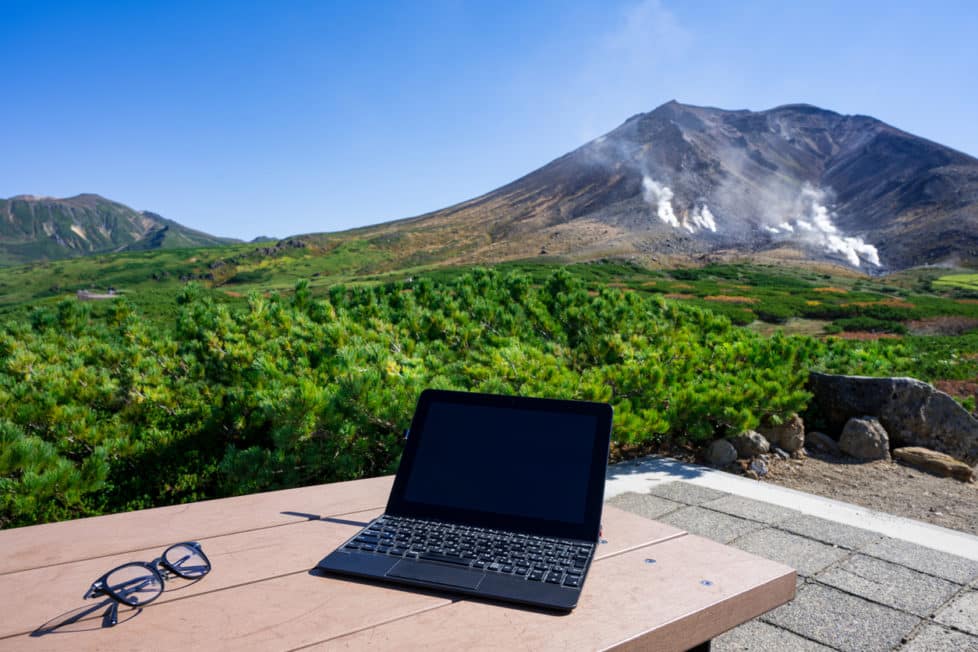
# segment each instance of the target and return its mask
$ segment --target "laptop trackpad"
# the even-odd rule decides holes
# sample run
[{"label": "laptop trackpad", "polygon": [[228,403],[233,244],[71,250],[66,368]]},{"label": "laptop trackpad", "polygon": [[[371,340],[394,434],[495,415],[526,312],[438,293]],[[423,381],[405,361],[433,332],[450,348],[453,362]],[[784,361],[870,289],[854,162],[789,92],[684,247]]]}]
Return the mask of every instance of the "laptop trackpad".
[{"label": "laptop trackpad", "polygon": [[434,563],[427,563],[408,560],[401,560],[388,572],[387,576],[421,581],[469,589],[476,589],[486,574],[482,571],[472,570],[464,568],[454,568]]}]

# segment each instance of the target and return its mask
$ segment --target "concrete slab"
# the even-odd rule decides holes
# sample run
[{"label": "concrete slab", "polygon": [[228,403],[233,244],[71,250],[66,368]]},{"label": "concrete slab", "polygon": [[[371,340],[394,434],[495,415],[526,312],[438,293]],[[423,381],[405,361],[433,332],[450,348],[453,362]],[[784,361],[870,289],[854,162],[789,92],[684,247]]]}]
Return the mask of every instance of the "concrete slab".
[{"label": "concrete slab", "polygon": [[852,594],[924,617],[931,615],[960,589],[959,585],[933,576],[918,572],[897,564],[859,554],[855,554],[816,576],[817,581]]},{"label": "concrete slab", "polygon": [[689,505],[697,505],[729,495],[723,492],[687,482],[675,481],[655,485],[651,487],[650,493],[657,496]]},{"label": "concrete slab", "polygon": [[626,493],[614,497],[606,501],[609,504],[652,520],[660,520],[660,517],[684,507],[683,504],[648,494]]},{"label": "concrete slab", "polygon": [[712,652],[734,652],[751,651],[764,652],[778,650],[797,652],[832,652],[830,648],[759,620],[753,620],[726,633],[714,639],[711,648]]},{"label": "concrete slab", "polygon": [[762,617],[766,622],[789,630],[803,637],[841,650],[862,652],[891,650],[909,635],[920,619],[907,613],[882,606],[817,583],[806,583],[799,592],[796,599]]},{"label": "concrete slab", "polygon": [[947,625],[974,635],[978,635],[978,591],[967,590],[956,597],[944,608],[937,613],[935,620],[940,623]]},{"label": "concrete slab", "polygon": [[878,533],[810,515],[801,515],[779,523],[777,527],[784,530],[823,542],[853,550],[857,550],[882,539],[883,535]]},{"label": "concrete slab", "polygon": [[721,498],[703,503],[701,507],[772,525],[779,523],[788,519],[800,516],[799,512],[773,504],[733,495],[729,495]]},{"label": "concrete slab", "polygon": [[912,569],[940,577],[961,584],[967,584],[978,577],[978,561],[974,561],[955,555],[942,552],[923,546],[908,542],[890,538],[885,538],[880,541],[869,545],[861,550],[864,554],[894,562]]},{"label": "concrete slab", "polygon": [[695,506],[689,506],[664,516],[659,520],[684,530],[690,533],[706,537],[725,544],[752,531],[767,527],[766,524],[756,522],[729,515],[724,513]]},{"label": "concrete slab", "polygon": [[932,623],[925,623],[908,643],[900,648],[900,652],[978,652],[978,637],[948,629]]},{"label": "concrete slab", "polygon": [[609,466],[606,477],[605,498],[630,491],[646,493],[656,486],[670,482],[680,481],[719,491],[795,509],[803,513],[861,528],[973,560],[978,562],[978,536],[872,510],[855,505],[745,478],[700,465],[683,463],[675,459],[657,456],[649,457]]},{"label": "concrete slab", "polygon": [[780,562],[795,568],[799,574],[808,577],[812,576],[850,554],[848,550],[832,546],[773,528],[768,528],[747,534],[732,542],[733,546],[774,561]]}]

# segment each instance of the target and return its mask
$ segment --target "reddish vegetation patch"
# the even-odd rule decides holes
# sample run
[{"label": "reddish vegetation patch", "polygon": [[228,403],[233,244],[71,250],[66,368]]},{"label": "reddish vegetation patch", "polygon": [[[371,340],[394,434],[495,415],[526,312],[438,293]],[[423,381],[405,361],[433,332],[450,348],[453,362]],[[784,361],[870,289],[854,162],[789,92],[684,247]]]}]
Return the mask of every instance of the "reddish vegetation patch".
[{"label": "reddish vegetation patch", "polygon": [[978,328],[978,319],[958,316],[939,316],[909,322],[908,326],[913,334],[918,335],[960,335]]},{"label": "reddish vegetation patch", "polygon": [[846,294],[849,292],[845,289],[833,287],[822,287],[818,288],[814,288],[815,292],[823,293]]},{"label": "reddish vegetation patch", "polygon": [[756,298],[732,295],[713,295],[704,297],[706,300],[734,304],[751,304],[759,302]]},{"label": "reddish vegetation patch", "polygon": [[684,283],[674,283],[672,286],[673,289],[693,289],[694,286]]},{"label": "reddish vegetation patch", "polygon": [[243,296],[241,293],[229,290],[224,290],[224,293],[228,296],[235,298],[240,298]]},{"label": "reddish vegetation patch", "polygon": [[899,339],[899,335],[891,333],[882,333],[863,331],[854,331],[852,332],[842,332],[835,335],[835,336],[843,339],[864,341],[868,340],[889,339]]},{"label": "reddish vegetation patch", "polygon": [[970,380],[939,380],[934,382],[934,386],[940,391],[944,392],[954,397],[961,398],[975,397],[978,401],[978,382]]},{"label": "reddish vegetation patch", "polygon": [[691,299],[696,298],[694,294],[672,293],[667,294],[663,294],[664,298],[671,299]]},{"label": "reddish vegetation patch", "polygon": [[974,305],[978,304],[978,299],[973,299],[968,298],[964,299],[956,299],[955,301],[960,304]]}]

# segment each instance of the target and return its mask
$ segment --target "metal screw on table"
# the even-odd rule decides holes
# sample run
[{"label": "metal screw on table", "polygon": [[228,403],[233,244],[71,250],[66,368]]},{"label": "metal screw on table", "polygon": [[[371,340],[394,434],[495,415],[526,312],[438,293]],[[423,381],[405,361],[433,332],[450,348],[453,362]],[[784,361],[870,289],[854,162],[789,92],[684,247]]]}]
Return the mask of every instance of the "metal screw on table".
[{"label": "metal screw on table", "polygon": [[706,586],[712,586],[713,584],[713,582],[709,580],[701,580],[701,585]]},{"label": "metal screw on table", "polygon": [[645,563],[648,564],[655,564],[657,560],[649,558],[647,559],[645,559]]}]

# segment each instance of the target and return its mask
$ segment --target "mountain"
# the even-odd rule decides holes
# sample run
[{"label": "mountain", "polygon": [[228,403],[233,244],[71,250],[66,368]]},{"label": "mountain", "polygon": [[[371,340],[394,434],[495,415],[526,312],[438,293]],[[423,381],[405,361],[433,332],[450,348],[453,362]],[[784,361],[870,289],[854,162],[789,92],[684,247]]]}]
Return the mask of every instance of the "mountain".
[{"label": "mountain", "polygon": [[0,264],[14,264],[117,251],[183,247],[218,246],[239,241],[212,236],[189,228],[150,212],[141,212],[94,194],[82,194],[74,197],[61,199],[23,195],[0,200]]},{"label": "mountain", "polygon": [[866,116],[841,114],[800,103],[758,112],[691,106],[672,101],[650,112],[634,116],[619,127],[514,182],[472,200],[422,216],[357,230],[358,236],[393,242],[431,258],[448,257],[456,262],[491,261],[547,255],[576,258],[627,255],[665,263],[744,256],[775,260],[827,260],[875,272],[940,262],[978,263],[978,160]]}]

